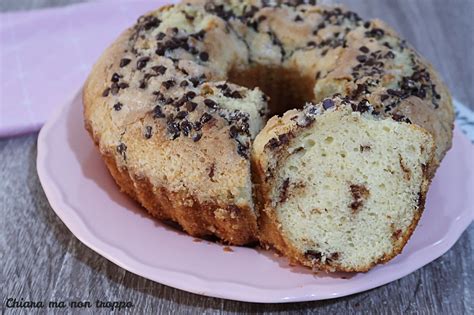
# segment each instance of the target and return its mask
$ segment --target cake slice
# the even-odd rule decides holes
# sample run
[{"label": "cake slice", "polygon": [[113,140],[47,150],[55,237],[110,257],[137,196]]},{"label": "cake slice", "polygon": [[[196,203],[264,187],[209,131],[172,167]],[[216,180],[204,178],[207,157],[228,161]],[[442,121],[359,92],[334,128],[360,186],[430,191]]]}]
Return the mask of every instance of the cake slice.
[{"label": "cake slice", "polygon": [[434,144],[431,134],[400,115],[383,118],[366,102],[356,104],[340,98],[328,99],[317,105],[307,105],[302,111],[290,110],[281,117],[273,117],[257,137],[253,147],[253,165],[260,211],[259,224],[260,239],[263,244],[273,247],[293,261],[319,270],[355,272],[367,271],[376,264],[386,262],[401,252],[416,226],[421,216],[429,183],[428,169],[433,160]]}]

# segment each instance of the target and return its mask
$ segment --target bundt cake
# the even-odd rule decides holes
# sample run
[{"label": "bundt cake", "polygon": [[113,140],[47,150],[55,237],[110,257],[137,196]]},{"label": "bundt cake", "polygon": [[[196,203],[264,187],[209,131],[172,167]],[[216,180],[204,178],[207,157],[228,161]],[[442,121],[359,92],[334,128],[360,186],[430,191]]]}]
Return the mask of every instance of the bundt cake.
[{"label": "bundt cake", "polygon": [[[121,35],[104,53],[93,68],[83,90],[85,124],[118,186],[159,219],[175,221],[192,236],[214,236],[229,244],[242,245],[259,241],[306,265],[328,270],[365,271],[376,263],[386,261],[401,251],[421,214],[428,183],[451,143],[454,114],[448,90],[428,63],[392,30],[379,20],[365,21],[355,13],[338,6],[315,5],[315,1],[213,0],[192,0],[162,7],[139,18],[136,24]],[[334,177],[322,178],[328,171]]]}]

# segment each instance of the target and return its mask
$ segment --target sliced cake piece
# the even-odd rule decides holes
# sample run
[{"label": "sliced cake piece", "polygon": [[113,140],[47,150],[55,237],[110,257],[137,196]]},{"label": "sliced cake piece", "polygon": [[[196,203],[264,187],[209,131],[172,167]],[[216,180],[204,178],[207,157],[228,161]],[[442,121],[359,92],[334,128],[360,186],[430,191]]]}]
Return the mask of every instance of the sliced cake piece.
[{"label": "sliced cake piece", "polygon": [[420,219],[429,182],[427,170],[432,162],[434,153],[434,141],[428,132],[399,115],[389,118],[380,118],[367,102],[356,104],[339,98],[325,100],[317,105],[307,105],[303,111],[291,110],[282,117],[273,117],[257,137],[253,147],[253,161],[261,212],[259,220],[260,238],[262,243],[275,248],[293,261],[321,270],[331,271],[364,272],[376,264],[386,262],[400,253]]}]

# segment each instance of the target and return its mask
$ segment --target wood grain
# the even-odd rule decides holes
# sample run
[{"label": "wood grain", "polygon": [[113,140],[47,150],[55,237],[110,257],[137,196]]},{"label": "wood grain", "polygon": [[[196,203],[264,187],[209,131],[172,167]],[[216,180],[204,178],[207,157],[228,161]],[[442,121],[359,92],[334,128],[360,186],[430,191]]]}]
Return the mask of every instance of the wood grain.
[{"label": "wood grain", "polygon": [[[473,262],[474,226],[470,227],[451,250],[430,264],[402,279],[370,291],[339,299],[318,302],[283,304],[264,304],[245,303],[205,297],[171,288],[134,275],[116,266],[83,245],[72,235],[50,208],[36,174],[36,133],[28,136],[0,140],[0,244],[2,296],[2,311],[5,311],[5,301],[7,297],[23,298],[27,300],[89,300],[130,301],[134,304],[133,313],[171,313],[176,314],[209,313],[257,313],[306,314],[369,313],[392,314],[474,314],[473,290],[474,282]],[[433,63],[458,99],[474,108],[473,74],[474,70],[474,22],[474,0],[415,0],[396,1],[392,0],[347,0],[342,1],[365,17],[378,17],[388,22]],[[0,11],[35,8],[77,2],[76,0],[1,0]]]}]

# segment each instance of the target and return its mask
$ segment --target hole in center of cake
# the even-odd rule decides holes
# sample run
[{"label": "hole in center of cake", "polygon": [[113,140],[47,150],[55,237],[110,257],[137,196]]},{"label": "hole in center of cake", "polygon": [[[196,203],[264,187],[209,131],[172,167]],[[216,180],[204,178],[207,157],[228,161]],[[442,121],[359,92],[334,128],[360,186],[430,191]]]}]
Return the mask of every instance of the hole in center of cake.
[{"label": "hole in center of cake", "polygon": [[228,75],[228,80],[233,83],[250,88],[259,87],[270,99],[269,104],[270,116],[284,114],[287,110],[294,109],[300,109],[304,107],[305,103],[314,100],[313,88],[315,83],[315,79],[311,77],[302,75],[301,73],[295,70],[281,67],[273,67],[259,65],[244,69],[233,68]]}]

